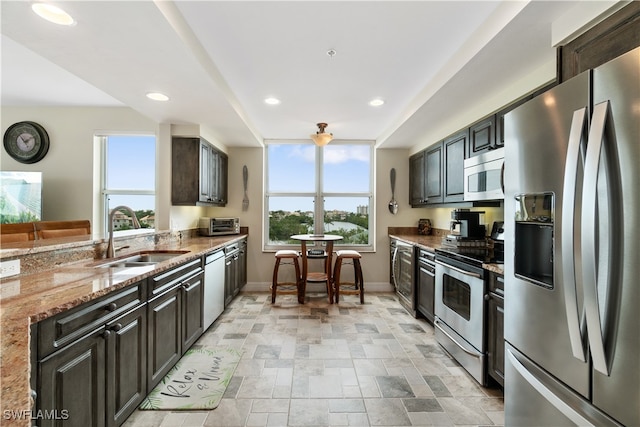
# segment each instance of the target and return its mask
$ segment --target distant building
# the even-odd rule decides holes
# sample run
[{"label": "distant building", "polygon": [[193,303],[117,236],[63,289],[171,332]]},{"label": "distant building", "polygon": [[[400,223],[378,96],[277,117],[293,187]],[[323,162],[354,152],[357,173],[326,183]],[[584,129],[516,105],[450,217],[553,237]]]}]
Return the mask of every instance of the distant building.
[{"label": "distant building", "polygon": [[368,215],[369,213],[369,206],[367,205],[363,205],[361,206],[357,206],[357,211],[355,212],[359,215]]},{"label": "distant building", "polygon": [[140,224],[147,224],[149,228],[155,228],[155,216],[153,215],[148,215],[139,219]]},{"label": "distant building", "polygon": [[124,228],[129,229],[135,228],[133,226],[133,221],[130,216],[125,214],[120,211],[116,211],[113,217],[113,230],[116,231]]}]

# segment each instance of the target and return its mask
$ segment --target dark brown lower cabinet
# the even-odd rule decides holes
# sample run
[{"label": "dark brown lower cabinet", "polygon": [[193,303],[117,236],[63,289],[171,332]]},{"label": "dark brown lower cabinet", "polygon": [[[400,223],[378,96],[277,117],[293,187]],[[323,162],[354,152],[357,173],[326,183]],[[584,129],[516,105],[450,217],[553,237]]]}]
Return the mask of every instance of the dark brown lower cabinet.
[{"label": "dark brown lower cabinet", "polygon": [[148,390],[152,389],[181,357],[181,306],[180,289],[175,288],[148,302],[148,352],[149,356],[148,365]]},{"label": "dark brown lower cabinet", "polygon": [[106,374],[106,405],[107,427],[120,426],[138,406],[146,396],[147,392],[146,370],[147,364],[147,313],[145,304],[117,319],[107,325],[108,336],[107,343]]},{"label": "dark brown lower cabinet", "polygon": [[435,283],[435,253],[420,249],[418,252],[417,277],[417,288],[418,292],[417,301],[417,311],[423,315],[429,322],[433,324],[435,315],[434,313]]},{"label": "dark brown lower cabinet", "polygon": [[84,427],[88,426],[103,427],[106,421],[105,402],[105,364],[108,335],[105,327],[101,327],[38,362],[39,387],[38,398],[39,403],[38,412],[48,415],[34,421],[35,425],[44,427],[55,426]]},{"label": "dark brown lower cabinet", "polygon": [[38,413],[48,415],[36,421],[38,426],[105,426],[109,427],[121,425],[143,400],[147,393],[146,374],[146,305],[142,305],[135,309],[63,348],[38,363],[40,383],[38,396],[40,404]]},{"label": "dark brown lower cabinet", "polygon": [[505,363],[504,340],[504,295],[503,276],[494,273],[490,273],[489,283],[490,287],[488,306],[488,374],[502,386],[504,386],[504,369]]},{"label": "dark brown lower cabinet", "polygon": [[204,275],[202,272],[184,281],[182,287],[183,326],[182,343],[182,355],[194,344],[204,331],[204,314],[203,310],[204,288]]},{"label": "dark brown lower cabinet", "polygon": [[[95,300],[56,315],[32,325],[32,386],[36,391],[36,405],[34,415],[45,414],[32,422],[39,427],[57,426],[72,427],[113,427],[122,425],[147,395],[204,332],[204,272],[201,259],[196,259]],[[246,245],[244,250],[237,265],[246,265]],[[238,271],[234,276],[246,281],[246,272]]]},{"label": "dark brown lower cabinet", "polygon": [[225,247],[225,308],[239,292],[246,282],[246,241],[241,241],[229,245]]},{"label": "dark brown lower cabinet", "polygon": [[147,382],[149,391],[162,379],[188,349],[202,334],[204,325],[203,310],[204,275],[202,268],[198,265],[195,269],[177,278],[171,276],[171,281],[174,285],[160,295],[150,300],[148,304],[148,377]]}]

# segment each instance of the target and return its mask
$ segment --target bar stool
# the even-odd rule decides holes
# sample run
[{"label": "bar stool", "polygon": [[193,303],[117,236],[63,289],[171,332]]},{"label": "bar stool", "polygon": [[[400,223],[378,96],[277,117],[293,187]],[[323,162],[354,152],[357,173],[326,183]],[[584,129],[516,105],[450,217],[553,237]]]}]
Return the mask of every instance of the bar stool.
[{"label": "bar stool", "polygon": [[[360,253],[354,250],[341,250],[336,252],[337,257],[335,263],[333,275],[333,283],[335,298],[335,302],[339,303],[339,297],[341,292],[345,294],[354,295],[360,295],[360,304],[364,304],[364,287],[363,276],[360,261],[361,257]],[[352,264],[354,269],[354,282],[342,282],[340,276],[343,262],[346,264]]]},{"label": "bar stool", "polygon": [[[275,303],[276,298],[276,294],[294,294],[298,295],[298,300],[300,303],[301,295],[301,279],[300,266],[298,260],[298,252],[294,250],[280,250],[275,253],[276,262],[274,266],[272,284],[270,288],[272,292],[272,303]],[[293,265],[295,269],[295,282],[278,282],[278,275],[279,269],[281,262],[284,266],[286,264]],[[282,260],[293,260],[287,262]]]}]

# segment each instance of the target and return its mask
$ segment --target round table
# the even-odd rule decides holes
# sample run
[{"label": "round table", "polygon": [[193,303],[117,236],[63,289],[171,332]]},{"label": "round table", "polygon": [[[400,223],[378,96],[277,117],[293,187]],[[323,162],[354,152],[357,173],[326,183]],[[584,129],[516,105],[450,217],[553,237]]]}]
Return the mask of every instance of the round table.
[{"label": "round table", "polygon": [[[329,302],[333,303],[332,275],[331,270],[332,263],[333,245],[335,241],[342,240],[343,236],[326,234],[303,234],[301,235],[294,235],[289,238],[301,241],[302,263],[302,284],[301,301],[298,302],[304,303],[306,292],[306,286],[307,282],[326,282]],[[314,259],[325,258],[325,267],[323,272],[308,272],[308,259]],[[321,253],[308,253],[307,246],[307,242],[326,242],[326,249],[320,249]]]}]

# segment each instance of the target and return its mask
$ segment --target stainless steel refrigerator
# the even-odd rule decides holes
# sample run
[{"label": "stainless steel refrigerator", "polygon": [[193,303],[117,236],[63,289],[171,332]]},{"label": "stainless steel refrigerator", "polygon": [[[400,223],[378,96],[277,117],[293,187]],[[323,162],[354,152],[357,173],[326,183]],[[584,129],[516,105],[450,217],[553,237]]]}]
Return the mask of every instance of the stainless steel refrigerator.
[{"label": "stainless steel refrigerator", "polygon": [[640,426],[640,48],[571,79],[515,109],[505,117],[505,374],[505,422],[507,426],[600,426],[615,425]]}]

